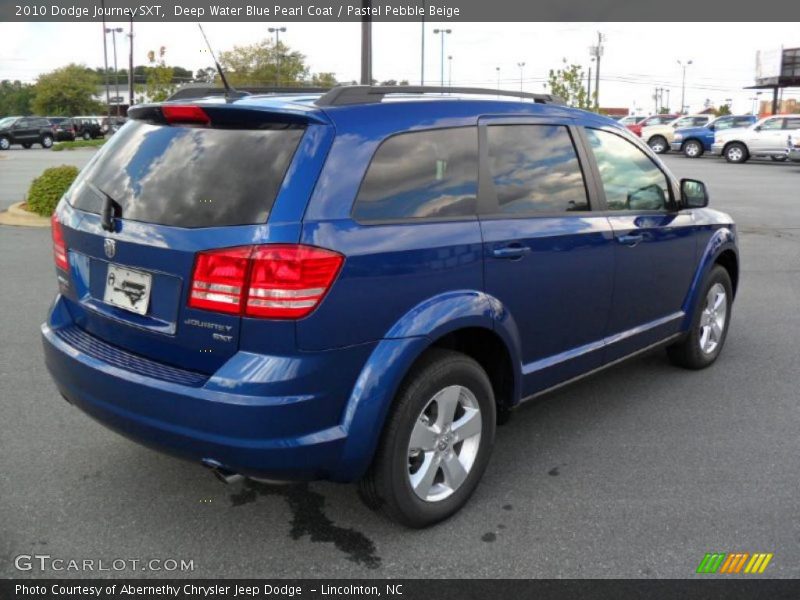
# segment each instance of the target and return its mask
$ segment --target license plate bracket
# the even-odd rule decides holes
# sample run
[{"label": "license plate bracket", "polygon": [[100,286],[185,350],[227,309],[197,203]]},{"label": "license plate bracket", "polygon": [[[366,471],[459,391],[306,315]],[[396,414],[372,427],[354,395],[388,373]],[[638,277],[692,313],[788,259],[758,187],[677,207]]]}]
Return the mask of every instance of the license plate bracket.
[{"label": "license plate bracket", "polygon": [[105,288],[103,301],[107,304],[144,316],[148,312],[149,301],[152,285],[152,274],[115,264],[109,262],[106,278]]}]

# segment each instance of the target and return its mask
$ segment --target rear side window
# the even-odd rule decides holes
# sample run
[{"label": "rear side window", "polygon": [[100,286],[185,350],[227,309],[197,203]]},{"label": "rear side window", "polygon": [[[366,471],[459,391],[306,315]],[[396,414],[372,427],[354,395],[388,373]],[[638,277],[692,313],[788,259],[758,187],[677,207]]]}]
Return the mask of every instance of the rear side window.
[{"label": "rear side window", "polygon": [[553,213],[590,210],[583,176],[574,145],[568,129],[559,125],[498,125],[488,127],[489,167],[497,199],[497,212],[501,214],[531,215],[538,213]]},{"label": "rear side window", "polygon": [[784,128],[787,129],[800,129],[800,117],[786,117]]},{"label": "rear side window", "polygon": [[459,218],[473,216],[476,210],[478,161],[477,132],[475,126],[404,133],[388,138],[378,148],[365,175],[354,206],[353,218],[364,221],[377,221],[432,218]]},{"label": "rear side window", "polygon": [[103,200],[100,190],[120,205],[122,219],[183,227],[205,227],[264,223],[267,218],[291,160],[303,134],[303,127],[279,125],[272,129],[254,130],[199,128],[164,126],[131,121],[112,138],[81,173],[72,190],[70,201],[74,207],[91,212],[100,212]]}]

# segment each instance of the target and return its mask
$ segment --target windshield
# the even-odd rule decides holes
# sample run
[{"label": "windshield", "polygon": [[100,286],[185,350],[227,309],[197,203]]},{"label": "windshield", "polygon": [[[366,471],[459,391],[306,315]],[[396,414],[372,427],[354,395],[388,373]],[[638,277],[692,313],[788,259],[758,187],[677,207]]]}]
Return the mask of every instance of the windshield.
[{"label": "windshield", "polygon": [[122,219],[185,227],[204,227],[262,223],[266,221],[288,167],[304,131],[303,127],[278,124],[266,129],[256,130],[200,128],[155,125],[139,121],[131,121],[120,129],[80,174],[69,194],[70,204],[79,209],[100,214],[103,201],[102,194],[110,196],[120,207]]},{"label": "windshield", "polygon": [[17,117],[8,117],[0,119],[0,127],[6,127],[10,125],[15,121],[16,121]]}]

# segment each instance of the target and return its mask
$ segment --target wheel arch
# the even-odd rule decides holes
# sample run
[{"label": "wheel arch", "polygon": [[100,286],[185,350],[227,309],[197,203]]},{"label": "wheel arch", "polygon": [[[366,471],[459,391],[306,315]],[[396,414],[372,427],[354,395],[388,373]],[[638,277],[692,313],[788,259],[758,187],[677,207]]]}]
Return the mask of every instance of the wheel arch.
[{"label": "wheel arch", "polygon": [[352,481],[361,477],[371,462],[398,389],[410,371],[430,348],[446,348],[462,352],[471,357],[483,367],[490,379],[498,408],[509,408],[519,402],[522,378],[518,338],[513,329],[515,325],[507,312],[500,309],[499,301],[481,292],[466,290],[446,293],[425,301],[404,315],[377,345],[364,365],[347,402],[340,425],[347,437],[338,467],[331,475],[332,480]]}]

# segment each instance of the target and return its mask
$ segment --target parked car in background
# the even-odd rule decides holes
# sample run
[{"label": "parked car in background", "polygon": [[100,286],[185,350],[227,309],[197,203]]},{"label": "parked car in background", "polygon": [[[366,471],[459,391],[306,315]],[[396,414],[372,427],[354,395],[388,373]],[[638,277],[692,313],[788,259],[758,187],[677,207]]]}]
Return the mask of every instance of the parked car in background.
[{"label": "parked car in background", "polygon": [[713,115],[701,114],[703,115],[689,115],[680,117],[668,123],[643,127],[640,136],[651,148],[657,154],[668,152],[676,130],[680,128],[691,127],[705,126],[713,120]]},{"label": "parked car in background", "polygon": [[645,119],[645,116],[639,115],[627,115],[616,120],[622,125],[627,127],[629,125],[634,125]]},{"label": "parked car in background", "polygon": [[706,126],[682,128],[675,130],[674,136],[670,146],[672,151],[681,152],[687,157],[696,158],[711,150],[714,140],[715,133],[723,130],[748,127],[757,121],[757,117],[753,115],[725,115],[717,118]]},{"label": "parked car in background", "polygon": [[763,118],[747,128],[722,131],[715,134],[715,139],[711,150],[713,154],[723,156],[730,163],[743,163],[753,157],[768,157],[775,161],[783,161],[787,159],[787,136],[791,135],[793,139],[800,134],[800,115],[776,115]]},{"label": "parked car in background", "polygon": [[104,117],[92,116],[75,116],[73,120],[76,132],[76,136],[85,140],[100,138],[104,136],[102,125]]},{"label": "parked car in background", "polygon": [[797,134],[788,136],[787,147],[788,145],[787,154],[789,160],[796,162],[800,162],[800,134]]},{"label": "parked car in background", "polygon": [[627,125],[625,126],[637,136],[641,137],[641,132],[644,127],[665,124],[675,120],[677,118],[681,116],[677,114],[660,114],[658,115],[652,115],[645,118],[636,123]]},{"label": "parked car in background", "polygon": [[40,144],[45,148],[51,148],[54,142],[54,133],[50,121],[43,117],[25,116],[18,117],[7,117],[0,120],[0,150],[7,150],[13,145],[20,145],[24,148],[29,149],[35,144]]},{"label": "parked car in background", "polygon": [[124,125],[128,118],[119,116],[115,116],[113,117],[107,117],[102,120],[101,127],[104,135],[111,135],[117,131]]},{"label": "parked car in background", "polygon": [[74,141],[76,137],[75,126],[71,118],[67,117],[46,117],[51,123],[55,141]]},{"label": "parked car in background", "polygon": [[500,90],[415,94],[383,87],[345,86],[318,96],[250,96],[221,103],[212,99],[135,106],[130,121],[95,156],[60,201],[51,222],[58,291],[41,330],[45,362],[61,394],[76,407],[129,438],[207,466],[222,480],[248,477],[278,480],[360,481],[364,502],[410,527],[428,526],[453,514],[469,500],[490,460],[498,418],[522,401],[661,345],[676,365],[696,370],[713,365],[725,344],[739,272],[735,224],[729,215],[707,207],[708,195],[702,181],[675,178],[647,146],[609,118],[560,105],[552,96],[501,92],[515,100],[486,100]]}]

